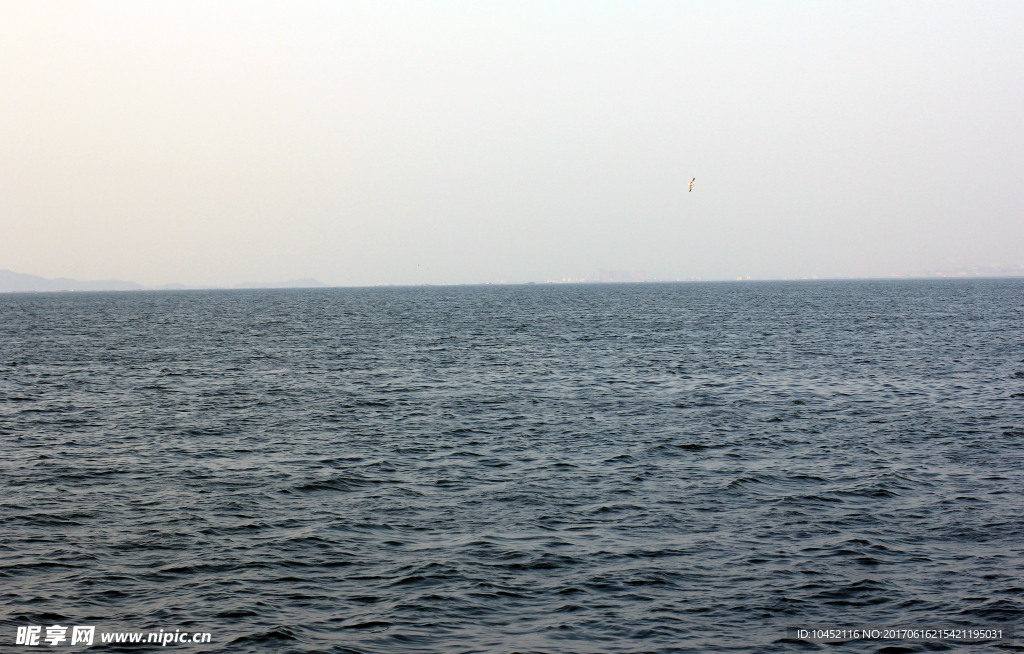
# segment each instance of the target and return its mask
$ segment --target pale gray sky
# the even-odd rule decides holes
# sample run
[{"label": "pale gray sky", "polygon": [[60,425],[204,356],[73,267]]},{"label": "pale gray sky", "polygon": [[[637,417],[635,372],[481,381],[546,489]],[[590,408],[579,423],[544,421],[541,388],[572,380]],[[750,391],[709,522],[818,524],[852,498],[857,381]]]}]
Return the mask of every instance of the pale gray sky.
[{"label": "pale gray sky", "polygon": [[583,276],[604,269],[645,271],[649,278],[884,276],[946,267],[1024,264],[1024,2],[875,2],[433,1],[125,2],[5,0],[0,12],[0,267],[49,277],[219,284],[312,277],[338,285],[536,281]]}]

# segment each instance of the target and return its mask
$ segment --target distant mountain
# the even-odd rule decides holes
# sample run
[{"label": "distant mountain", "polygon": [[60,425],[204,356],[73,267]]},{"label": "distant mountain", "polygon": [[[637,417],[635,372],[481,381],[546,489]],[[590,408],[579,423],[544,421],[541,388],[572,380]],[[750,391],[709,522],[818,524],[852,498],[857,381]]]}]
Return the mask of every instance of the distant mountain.
[{"label": "distant mountain", "polygon": [[19,273],[7,270],[0,270],[0,292],[43,292],[66,291],[114,291],[141,290],[146,288],[135,282],[115,280],[83,281],[64,278],[49,279],[34,275]]},{"label": "distant mountain", "polygon": [[0,293],[11,292],[49,292],[72,291],[119,291],[142,290],[183,290],[229,288],[248,289],[317,288],[327,287],[323,283],[311,278],[306,278],[283,282],[269,283],[249,282],[230,287],[189,285],[173,283],[154,287],[147,287],[135,282],[115,280],[82,281],[65,278],[52,279],[0,269]]}]

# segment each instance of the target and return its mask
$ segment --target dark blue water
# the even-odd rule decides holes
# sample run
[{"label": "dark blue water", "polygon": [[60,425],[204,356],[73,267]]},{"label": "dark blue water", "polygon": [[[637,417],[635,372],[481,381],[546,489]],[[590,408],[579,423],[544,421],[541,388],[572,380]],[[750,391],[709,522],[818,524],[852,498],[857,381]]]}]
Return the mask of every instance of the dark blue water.
[{"label": "dark blue water", "polygon": [[[212,645],[171,649],[225,652],[666,652],[834,650],[786,636],[789,626],[1013,626],[1024,614],[1024,280],[918,281],[411,288],[0,295],[0,643],[12,651],[71,650],[70,646],[13,646],[18,625],[93,624],[100,630],[185,630],[212,632]],[[962,651],[963,643],[861,641],[841,645],[841,651]],[[971,644],[970,650],[1007,651],[1006,641]]]}]

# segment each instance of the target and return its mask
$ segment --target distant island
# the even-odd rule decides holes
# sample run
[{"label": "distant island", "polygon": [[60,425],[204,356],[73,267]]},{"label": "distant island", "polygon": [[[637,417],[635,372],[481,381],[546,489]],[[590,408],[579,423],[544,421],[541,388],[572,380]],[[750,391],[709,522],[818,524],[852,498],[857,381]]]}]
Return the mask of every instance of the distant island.
[{"label": "distant island", "polygon": [[113,280],[83,281],[66,278],[49,278],[0,269],[0,293],[91,291],[179,290],[210,289],[258,289],[303,288],[326,287],[323,283],[311,278],[305,278],[291,281],[267,283],[261,282],[247,282],[233,286],[198,286],[179,284],[167,284],[155,287],[150,287],[131,281]]}]

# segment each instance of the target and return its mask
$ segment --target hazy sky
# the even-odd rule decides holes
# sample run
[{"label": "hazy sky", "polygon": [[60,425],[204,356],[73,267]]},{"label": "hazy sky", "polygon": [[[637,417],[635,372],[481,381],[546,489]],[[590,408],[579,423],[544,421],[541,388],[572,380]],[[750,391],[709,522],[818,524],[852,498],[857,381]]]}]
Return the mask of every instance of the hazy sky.
[{"label": "hazy sky", "polygon": [[879,276],[964,266],[1024,264],[1024,2],[872,2],[434,1],[124,2],[1,0],[0,16],[0,267],[50,277],[220,284],[313,277],[337,285],[535,281],[593,274],[602,269],[644,271],[648,278]]}]

